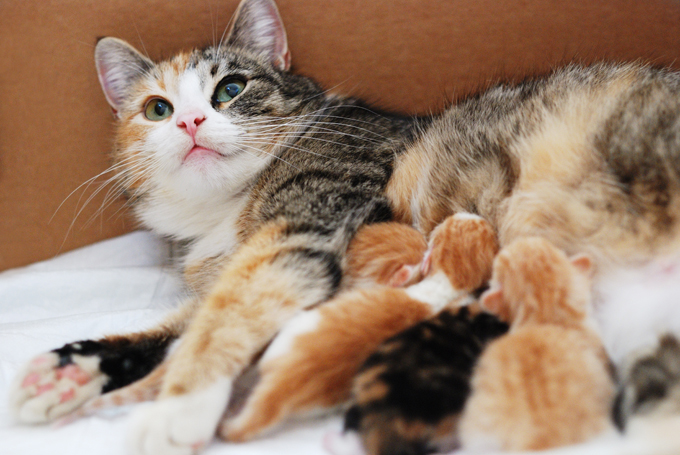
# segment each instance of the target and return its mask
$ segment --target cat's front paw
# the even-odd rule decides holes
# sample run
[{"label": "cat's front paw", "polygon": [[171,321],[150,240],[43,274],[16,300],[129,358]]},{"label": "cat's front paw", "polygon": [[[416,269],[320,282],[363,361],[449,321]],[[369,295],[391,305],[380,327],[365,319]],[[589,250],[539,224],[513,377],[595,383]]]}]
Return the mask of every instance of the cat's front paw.
[{"label": "cat's front paw", "polygon": [[190,455],[198,452],[206,446],[214,436],[218,424],[226,408],[231,390],[231,381],[223,377],[205,389],[187,394],[162,399],[136,410],[130,420],[130,436],[128,442],[130,452],[134,455]]},{"label": "cat's front paw", "polygon": [[51,421],[72,411],[91,398],[100,394],[104,385],[109,378],[99,370],[99,358],[78,354],[84,347],[79,343],[73,343],[58,350],[40,355],[29,362],[18,374],[10,388],[10,407],[15,418],[18,422],[33,424]]}]

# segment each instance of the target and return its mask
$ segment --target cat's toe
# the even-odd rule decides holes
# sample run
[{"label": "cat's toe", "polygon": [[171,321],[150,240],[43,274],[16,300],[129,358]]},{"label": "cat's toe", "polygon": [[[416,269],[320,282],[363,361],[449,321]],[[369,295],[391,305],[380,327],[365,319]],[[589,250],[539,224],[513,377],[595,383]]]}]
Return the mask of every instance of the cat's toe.
[{"label": "cat's toe", "polygon": [[18,422],[32,424],[48,422],[64,415],[72,411],[92,397],[101,393],[101,389],[107,378],[99,372],[98,360],[75,355],[66,358],[57,351],[53,351],[38,356],[28,363],[16,377],[10,389],[10,406],[14,417]]},{"label": "cat's toe", "polygon": [[174,397],[162,399],[136,410],[130,420],[130,430],[128,444],[131,453],[135,455],[187,455],[199,452],[206,445],[210,442],[215,434],[216,428],[226,407],[230,392],[230,383],[226,380],[220,380],[209,387],[200,391]]}]

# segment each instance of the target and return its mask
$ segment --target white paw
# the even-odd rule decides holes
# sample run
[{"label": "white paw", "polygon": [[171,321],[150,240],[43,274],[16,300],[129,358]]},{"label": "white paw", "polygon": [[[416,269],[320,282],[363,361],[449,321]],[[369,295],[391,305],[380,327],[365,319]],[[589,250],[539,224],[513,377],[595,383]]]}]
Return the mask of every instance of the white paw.
[{"label": "white paw", "polygon": [[59,357],[58,353],[50,352],[36,357],[20,370],[10,388],[9,402],[14,418],[21,423],[42,423],[50,421],[62,416],[72,411],[89,399],[100,394],[103,386],[108,378],[99,371],[99,357],[71,356],[72,363],[59,367]]},{"label": "white paw", "polygon": [[227,378],[222,378],[205,389],[181,396],[162,399],[134,411],[130,421],[129,438],[128,444],[131,453],[135,455],[187,455],[196,453],[211,441],[227,405],[231,389],[231,381]]}]

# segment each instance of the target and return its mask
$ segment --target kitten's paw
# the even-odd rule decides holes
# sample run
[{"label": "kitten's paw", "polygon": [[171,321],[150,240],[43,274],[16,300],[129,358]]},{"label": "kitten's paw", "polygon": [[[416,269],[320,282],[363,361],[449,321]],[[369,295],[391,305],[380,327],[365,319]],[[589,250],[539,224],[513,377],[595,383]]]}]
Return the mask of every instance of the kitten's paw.
[{"label": "kitten's paw", "polygon": [[10,388],[10,407],[16,420],[22,423],[42,423],[50,421],[69,413],[91,398],[100,394],[104,385],[109,378],[99,370],[99,358],[76,354],[82,346],[77,342],[57,350],[37,356],[20,371]]},{"label": "kitten's paw", "polygon": [[130,421],[130,435],[128,443],[132,455],[190,455],[198,452],[209,443],[215,434],[216,428],[227,405],[231,388],[231,383],[227,378],[222,378],[207,388],[200,391],[174,397],[161,399],[134,412]]}]

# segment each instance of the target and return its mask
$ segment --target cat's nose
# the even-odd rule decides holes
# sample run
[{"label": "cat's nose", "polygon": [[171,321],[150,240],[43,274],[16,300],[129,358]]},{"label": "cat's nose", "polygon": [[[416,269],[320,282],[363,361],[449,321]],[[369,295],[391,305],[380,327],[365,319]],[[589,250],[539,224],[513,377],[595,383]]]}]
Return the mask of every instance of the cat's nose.
[{"label": "cat's nose", "polygon": [[185,128],[188,134],[194,139],[198,127],[206,118],[204,113],[199,111],[191,111],[182,114],[178,116],[176,121],[178,126],[181,128]]}]

